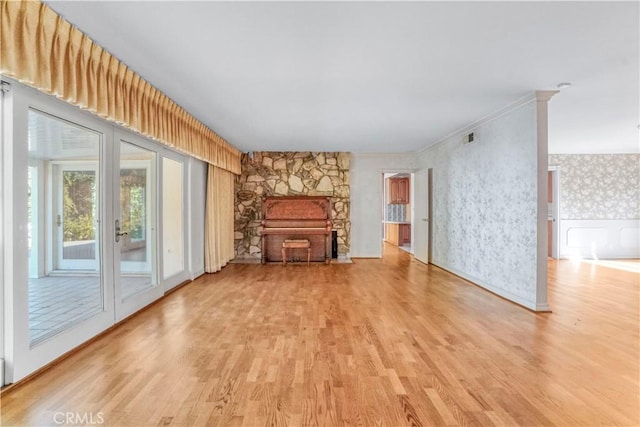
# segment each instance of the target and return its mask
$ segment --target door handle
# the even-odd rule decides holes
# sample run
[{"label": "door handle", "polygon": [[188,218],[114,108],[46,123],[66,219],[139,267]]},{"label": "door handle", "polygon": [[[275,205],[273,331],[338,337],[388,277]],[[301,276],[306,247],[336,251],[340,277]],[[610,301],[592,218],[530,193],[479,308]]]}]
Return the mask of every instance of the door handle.
[{"label": "door handle", "polygon": [[121,237],[128,235],[128,232],[121,232],[120,224],[119,220],[116,220],[115,223],[115,242],[117,243],[119,242]]}]

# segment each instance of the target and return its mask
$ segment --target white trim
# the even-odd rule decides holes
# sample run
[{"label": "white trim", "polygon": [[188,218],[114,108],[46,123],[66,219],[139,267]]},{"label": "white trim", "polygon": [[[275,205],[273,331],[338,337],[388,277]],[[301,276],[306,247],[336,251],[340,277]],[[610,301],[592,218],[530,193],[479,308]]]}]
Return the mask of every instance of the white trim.
[{"label": "white trim", "polygon": [[352,153],[350,154],[355,155],[359,157],[400,157],[409,156],[417,153],[417,151],[409,151],[405,152],[386,153],[376,152],[363,152]]},{"label": "white trim", "polygon": [[374,258],[382,258],[383,247],[385,235],[385,229],[384,224],[386,209],[385,201],[387,196],[386,189],[385,174],[410,174],[410,187],[411,194],[410,198],[411,216],[411,249],[409,253],[413,255],[414,239],[414,203],[415,199],[413,194],[414,180],[414,172],[419,169],[411,168],[380,168],[381,186],[381,205],[379,229],[380,233],[380,238],[378,239],[377,254],[370,256],[362,255],[359,257]]},{"label": "white trim", "polygon": [[547,233],[548,223],[548,187],[547,183],[548,179],[548,101],[559,91],[535,91],[536,107],[536,116],[537,176],[536,243],[536,280],[535,307],[531,308],[535,310],[537,306],[544,306],[548,305],[548,291],[547,287],[548,273],[548,266],[547,262],[548,254],[548,237]]},{"label": "white trim", "polygon": [[447,134],[433,143],[428,145],[421,149],[414,152],[416,154],[421,154],[430,149],[455,137],[461,136],[474,130],[507,114],[515,110],[536,100],[537,98],[537,92],[532,91],[521,97],[509,104],[493,112],[486,115],[481,118]]},{"label": "white trim", "polygon": [[552,311],[550,306],[546,303],[537,303],[534,311],[541,312],[550,312]]},{"label": "white trim", "polygon": [[572,220],[562,219],[560,223],[560,258],[608,259],[635,259],[640,258],[640,220],[636,219],[618,220]]},{"label": "white trim", "polygon": [[437,261],[431,263],[470,282],[495,294],[524,307],[534,311],[548,311],[548,305],[545,303],[537,304],[536,302],[528,300],[518,295],[501,288],[498,288],[476,277],[460,271],[455,268],[449,266],[445,263],[441,263]]},{"label": "white trim", "polygon": [[11,308],[6,303],[12,299],[6,297],[6,293],[12,291],[12,287],[8,285],[7,277],[11,275],[6,275],[5,265],[10,266],[10,260],[5,260],[5,256],[9,257],[11,252],[5,252],[4,246],[11,247],[11,221],[5,221],[8,205],[5,201],[10,195],[6,194],[13,191],[7,168],[12,166],[8,159],[12,156],[7,154],[5,150],[11,151],[12,118],[12,107],[13,99],[10,82],[1,81],[2,90],[0,92],[0,242],[4,242],[0,247],[0,356],[2,360],[0,387],[5,385],[5,354],[13,354],[12,341],[13,325],[11,321],[13,317]]},{"label": "white trim", "polygon": [[380,168],[380,172],[383,174],[402,174],[406,173],[409,174],[415,172],[420,169],[412,168]]}]

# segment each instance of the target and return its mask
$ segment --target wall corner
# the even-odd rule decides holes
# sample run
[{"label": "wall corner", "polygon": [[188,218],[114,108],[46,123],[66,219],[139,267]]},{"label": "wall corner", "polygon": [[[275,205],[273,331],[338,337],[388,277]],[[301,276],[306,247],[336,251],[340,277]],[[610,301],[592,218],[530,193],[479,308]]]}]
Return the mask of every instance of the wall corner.
[{"label": "wall corner", "polygon": [[536,105],[537,172],[537,230],[536,234],[537,238],[536,263],[536,302],[535,300],[536,311],[550,311],[548,304],[547,275],[548,275],[547,258],[548,239],[547,232],[547,219],[548,215],[547,198],[548,160],[548,103],[553,96],[560,91],[555,90],[547,91],[535,91]]}]

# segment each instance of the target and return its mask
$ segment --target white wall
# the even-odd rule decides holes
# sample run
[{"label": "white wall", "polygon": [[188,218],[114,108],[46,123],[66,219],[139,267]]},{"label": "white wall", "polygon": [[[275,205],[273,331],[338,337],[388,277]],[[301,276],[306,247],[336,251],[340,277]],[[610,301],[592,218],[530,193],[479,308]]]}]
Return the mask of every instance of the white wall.
[{"label": "white wall", "polygon": [[640,257],[640,220],[635,219],[629,220],[618,219],[614,220],[568,220],[562,219],[560,223],[560,258],[614,259],[636,259]]},{"label": "white wall", "polygon": [[351,196],[351,246],[349,256],[354,257],[372,257],[377,258],[381,257],[383,208],[383,186],[382,173],[386,171],[410,171],[414,169],[416,156],[412,153],[406,154],[360,154],[352,153],[350,168]]},{"label": "white wall", "polygon": [[433,169],[432,262],[511,300],[533,309],[541,309],[537,304],[537,254],[538,246],[537,227],[538,205],[538,140],[536,103],[532,100],[474,129],[476,142],[464,145],[462,135],[454,136],[420,154],[419,167]]},{"label": "white wall", "polygon": [[601,259],[614,258],[638,258],[640,254],[640,154],[549,154],[549,164],[557,166],[559,172],[560,198],[560,231],[559,236],[560,258],[575,257]]}]

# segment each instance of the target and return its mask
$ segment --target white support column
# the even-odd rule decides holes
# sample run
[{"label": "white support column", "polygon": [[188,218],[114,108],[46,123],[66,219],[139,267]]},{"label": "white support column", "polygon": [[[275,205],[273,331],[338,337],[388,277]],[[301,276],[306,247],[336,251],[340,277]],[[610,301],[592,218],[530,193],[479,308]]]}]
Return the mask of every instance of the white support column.
[{"label": "white support column", "polygon": [[547,185],[548,173],[548,102],[558,91],[554,90],[552,91],[536,91],[537,155],[537,252],[536,250],[537,257],[536,262],[537,266],[536,283],[536,311],[551,311],[548,304],[547,281],[547,261],[548,247],[547,224],[548,215],[547,194],[548,189]]}]

